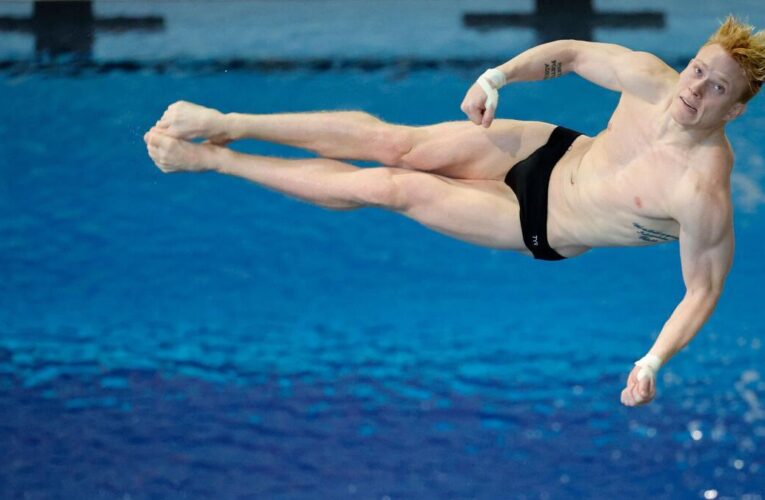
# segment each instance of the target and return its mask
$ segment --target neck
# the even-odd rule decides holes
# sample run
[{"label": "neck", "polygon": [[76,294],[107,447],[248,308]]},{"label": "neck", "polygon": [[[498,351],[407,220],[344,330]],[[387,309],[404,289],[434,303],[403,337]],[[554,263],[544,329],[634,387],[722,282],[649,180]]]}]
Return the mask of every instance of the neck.
[{"label": "neck", "polygon": [[659,130],[659,137],[660,141],[677,145],[688,148],[705,143],[710,140],[715,140],[724,137],[724,125],[722,124],[717,126],[705,128],[689,127],[676,122],[668,111],[661,118]]}]

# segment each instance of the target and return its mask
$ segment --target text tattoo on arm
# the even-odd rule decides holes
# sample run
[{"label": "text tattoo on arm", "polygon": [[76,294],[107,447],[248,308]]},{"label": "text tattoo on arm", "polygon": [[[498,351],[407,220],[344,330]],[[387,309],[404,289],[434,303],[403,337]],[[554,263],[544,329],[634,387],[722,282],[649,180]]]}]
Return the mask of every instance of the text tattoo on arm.
[{"label": "text tattoo on arm", "polygon": [[658,231],[647,228],[637,223],[633,222],[633,225],[636,229],[639,239],[649,242],[671,241],[678,240],[678,237]]},{"label": "text tattoo on arm", "polygon": [[561,61],[553,60],[549,63],[545,63],[544,78],[545,79],[560,77],[562,74],[561,65]]}]

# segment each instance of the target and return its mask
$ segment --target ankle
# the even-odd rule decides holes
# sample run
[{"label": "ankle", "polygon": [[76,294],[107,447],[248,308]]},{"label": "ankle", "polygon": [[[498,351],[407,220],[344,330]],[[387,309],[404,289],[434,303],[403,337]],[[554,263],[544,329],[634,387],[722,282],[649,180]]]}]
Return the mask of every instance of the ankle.
[{"label": "ankle", "polygon": [[205,169],[214,172],[224,174],[229,174],[236,161],[237,153],[225,147],[209,144],[206,147],[204,158]]},{"label": "ankle", "polygon": [[230,140],[239,140],[243,138],[241,122],[243,115],[232,112],[223,114],[222,115],[219,121],[219,127],[218,127],[220,134],[226,137]]}]

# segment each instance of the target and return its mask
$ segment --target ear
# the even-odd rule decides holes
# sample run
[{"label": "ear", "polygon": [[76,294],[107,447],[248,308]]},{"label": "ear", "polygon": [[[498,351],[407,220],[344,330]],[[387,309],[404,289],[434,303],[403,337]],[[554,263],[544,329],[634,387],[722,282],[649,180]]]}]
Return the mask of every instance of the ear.
[{"label": "ear", "polygon": [[732,105],[728,112],[725,114],[724,119],[726,122],[734,119],[743,114],[746,109],[747,103],[737,102]]}]

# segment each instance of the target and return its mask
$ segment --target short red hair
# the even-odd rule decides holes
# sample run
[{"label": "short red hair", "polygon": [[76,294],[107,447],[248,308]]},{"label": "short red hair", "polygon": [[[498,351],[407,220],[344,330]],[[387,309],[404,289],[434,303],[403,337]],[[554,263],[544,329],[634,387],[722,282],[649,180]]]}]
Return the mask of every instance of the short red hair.
[{"label": "short red hair", "polygon": [[741,22],[732,15],[729,15],[718,29],[709,39],[705,45],[718,44],[736,61],[743,70],[748,81],[749,85],[741,97],[741,101],[745,102],[752,98],[760,89],[765,79],[765,29],[754,34],[754,27]]}]

